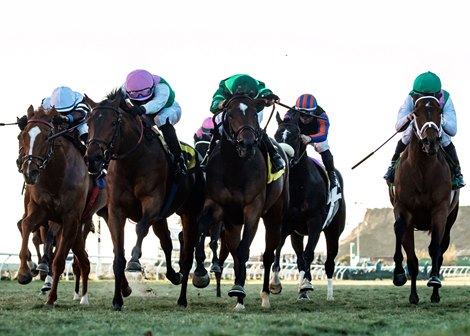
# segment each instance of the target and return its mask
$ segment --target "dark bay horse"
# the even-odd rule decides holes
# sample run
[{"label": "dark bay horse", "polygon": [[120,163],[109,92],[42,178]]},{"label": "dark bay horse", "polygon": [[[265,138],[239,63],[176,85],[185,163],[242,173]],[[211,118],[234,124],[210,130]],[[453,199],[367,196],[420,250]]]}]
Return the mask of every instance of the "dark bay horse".
[{"label": "dark bay horse", "polygon": [[58,223],[61,227],[57,239],[57,245],[52,264],[53,282],[47,301],[47,305],[53,305],[57,298],[57,291],[59,279],[65,268],[65,260],[70,249],[77,258],[83,283],[81,303],[88,304],[88,278],[90,270],[90,265],[81,233],[83,221],[106,204],[106,191],[102,190],[97,196],[93,211],[88,214],[84,214],[88,200],[93,189],[93,183],[89,177],[83,157],[79,150],[65,134],[58,137],[59,131],[52,123],[53,118],[58,114],[55,109],[45,110],[41,107],[36,111],[31,105],[27,113],[28,122],[19,138],[21,156],[18,161],[20,169],[26,183],[25,192],[25,216],[21,222],[22,244],[20,254],[20,267],[18,273],[18,282],[23,285],[32,281],[32,275],[27,265],[28,253],[28,243],[31,232],[36,230],[42,225],[50,221]]},{"label": "dark bay horse", "polygon": [[[201,264],[199,259],[205,257],[203,249],[203,242],[208,229],[223,222],[225,230],[222,241],[221,252],[221,262],[226,259],[223,251],[230,251],[234,261],[235,282],[228,295],[237,297],[236,311],[244,309],[243,301],[245,296],[246,264],[250,254],[250,246],[255,236],[258,226],[259,219],[262,218],[266,231],[265,240],[266,244],[263,256],[264,274],[263,288],[261,293],[262,307],[269,308],[269,277],[271,265],[274,259],[274,251],[279,241],[283,213],[288,203],[288,170],[281,175],[277,175],[271,182],[267,179],[272,176],[268,172],[270,162],[267,162],[260,146],[262,131],[259,126],[256,105],[264,102],[245,96],[235,96],[228,101],[222,117],[223,135],[210,155],[206,168],[206,197],[203,210],[200,217],[200,237],[196,251],[197,264]],[[194,276],[204,276],[208,271],[197,266]]]},{"label": "dark bay horse", "polygon": [[393,283],[397,286],[405,285],[407,279],[403,266],[402,245],[406,253],[408,270],[411,277],[411,292],[409,298],[409,302],[416,305],[419,301],[416,286],[416,281],[419,270],[414,243],[414,230],[428,231],[431,237],[431,241],[428,247],[429,254],[432,260],[432,266],[427,286],[433,288],[431,302],[436,303],[440,301],[439,290],[441,286],[440,273],[443,257],[450,243],[450,231],[457,217],[459,202],[459,190],[452,191],[451,172],[440,143],[442,112],[438,98],[431,96],[413,96],[415,103],[412,122],[414,134],[399,161],[395,177],[395,188],[389,187],[390,199],[394,209],[395,222],[394,227],[396,242],[394,258],[395,264]]},{"label": "dark bay horse", "polygon": [[[204,187],[204,176],[199,166],[198,157],[194,156],[193,168],[188,164],[189,171],[187,175],[175,180],[171,161],[162,143],[151,127],[151,122],[145,122],[146,117],[134,116],[129,113],[124,94],[119,90],[115,90],[94,108],[88,119],[89,133],[86,156],[90,174],[98,174],[102,168],[108,166],[107,182],[109,219],[108,224],[113,242],[115,256],[113,266],[115,281],[113,304],[114,309],[120,311],[123,304],[123,298],[131,294],[131,289],[125,275],[126,261],[124,251],[124,225],[128,218],[137,223],[136,229],[138,238],[137,243],[132,252],[131,265],[138,265],[141,254],[141,245],[151,226],[158,237],[166,257],[167,271],[166,276],[174,284],[182,284],[178,305],[187,306],[186,294],[188,277],[192,265],[197,235],[197,216],[202,208]],[[166,218],[175,212],[181,217],[184,247],[182,251],[181,274],[175,272],[171,265],[172,242]]]},{"label": "dark bay horse", "polygon": [[[302,142],[300,130],[298,126],[298,113],[294,113],[292,120],[283,121],[277,113],[278,128],[275,134],[276,140],[290,157],[290,167],[289,182],[290,202],[284,218],[280,242],[276,250],[276,255],[273,267],[273,274],[270,285],[271,293],[276,294],[280,293],[282,288],[279,276],[281,251],[286,239],[290,234],[292,246],[297,256],[297,265],[300,273],[299,290],[299,299],[309,299],[307,292],[313,290],[311,271],[311,265],[314,259],[314,252],[322,230],[325,234],[327,246],[327,257],[325,263],[325,271],[328,279],[327,300],[333,300],[333,275],[335,267],[335,259],[337,255],[339,246],[339,238],[345,227],[346,209],[344,194],[338,194],[329,191],[327,175],[322,167],[307,155],[307,145]],[[340,173],[336,171],[342,191],[344,190],[343,182]],[[308,238],[304,249],[304,236]]]}]

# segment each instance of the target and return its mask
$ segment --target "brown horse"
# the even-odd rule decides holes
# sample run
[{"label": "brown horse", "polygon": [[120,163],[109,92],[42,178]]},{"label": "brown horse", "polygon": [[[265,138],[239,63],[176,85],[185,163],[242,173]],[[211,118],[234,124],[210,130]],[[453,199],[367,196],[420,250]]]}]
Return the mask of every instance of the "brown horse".
[{"label": "brown horse", "polygon": [[[53,281],[52,287],[47,300],[47,305],[53,305],[57,298],[57,291],[59,279],[65,268],[65,260],[71,247],[78,260],[83,283],[81,304],[88,304],[87,287],[90,265],[81,233],[82,223],[94,212],[84,215],[85,206],[93,188],[93,183],[89,177],[84,160],[79,150],[68,137],[68,133],[63,133],[58,137],[59,131],[52,123],[53,118],[58,114],[55,109],[45,110],[41,107],[36,111],[31,105],[27,113],[28,121],[19,138],[22,156],[18,161],[20,169],[26,183],[25,194],[25,217],[21,223],[22,241],[20,256],[20,268],[18,272],[18,283],[27,285],[33,278],[27,264],[28,254],[28,244],[30,233],[49,221],[57,222],[61,227],[57,240],[57,245],[52,265]],[[93,211],[103,207],[106,202],[106,193],[104,189],[99,194],[96,202]]]},{"label": "brown horse", "polygon": [[[237,297],[237,304],[235,310],[244,310],[243,300],[245,296],[246,264],[249,258],[249,252],[250,246],[255,236],[260,218],[262,218],[266,229],[265,240],[266,244],[263,256],[264,274],[263,286],[261,294],[262,307],[269,308],[269,278],[271,266],[274,260],[274,252],[279,242],[284,209],[288,206],[288,171],[268,183],[269,160],[267,161],[260,147],[261,133],[257,113],[257,104],[265,102],[245,96],[235,96],[227,102],[222,118],[223,132],[222,137],[210,155],[206,169],[206,197],[203,210],[200,217],[199,242],[196,251],[196,258],[198,266],[205,255],[203,249],[204,238],[209,228],[223,223],[225,230],[222,242],[221,261],[226,260],[223,251],[227,247],[234,260],[235,282],[228,295]],[[206,276],[207,270],[196,267],[195,276]]]},{"label": "brown horse", "polygon": [[[202,208],[204,187],[204,176],[199,166],[197,155],[194,156],[194,168],[189,170],[187,175],[175,180],[173,172],[173,166],[163,145],[149,123],[139,116],[135,117],[129,113],[124,94],[120,90],[116,90],[94,108],[89,118],[89,138],[86,155],[90,173],[97,173],[105,166],[109,166],[107,175],[109,220],[108,224],[113,242],[115,256],[113,266],[115,278],[115,288],[113,302],[114,309],[120,311],[123,304],[123,296],[128,296],[132,292],[124,273],[126,261],[124,251],[124,226],[127,219],[138,222],[136,228],[138,240],[132,252],[131,262],[137,266],[141,253],[141,244],[151,225],[159,239],[167,261],[167,278],[174,284],[182,284],[178,305],[187,306],[186,290],[189,273],[192,265],[197,235],[197,216]],[[172,243],[166,218],[176,212],[182,219],[184,248],[182,252],[181,274],[175,272],[171,266]]]},{"label": "brown horse", "polygon": [[454,223],[458,213],[459,197],[459,190],[452,191],[451,172],[440,144],[442,110],[437,97],[431,96],[413,96],[415,103],[412,122],[414,133],[410,142],[399,161],[395,177],[395,189],[389,188],[391,202],[394,208],[396,244],[394,258],[395,266],[393,283],[397,286],[403,286],[408,279],[402,266],[403,258],[401,247],[402,245],[407,255],[407,261],[408,271],[411,277],[411,292],[409,298],[410,304],[418,304],[419,300],[416,288],[416,281],[419,270],[414,243],[414,230],[427,231],[431,234],[431,241],[428,248],[432,263],[432,267],[427,287],[433,287],[431,302],[436,303],[440,301],[439,290],[441,286],[440,273],[443,257],[449,245],[451,228]]}]

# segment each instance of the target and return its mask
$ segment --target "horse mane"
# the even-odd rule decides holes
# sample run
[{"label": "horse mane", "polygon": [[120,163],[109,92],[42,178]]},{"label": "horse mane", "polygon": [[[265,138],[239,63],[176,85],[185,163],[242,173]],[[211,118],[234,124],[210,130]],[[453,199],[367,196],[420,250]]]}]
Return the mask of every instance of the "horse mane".
[{"label": "horse mane", "polygon": [[106,95],[105,99],[98,104],[99,105],[104,105],[111,104],[116,105],[122,108],[127,112],[128,108],[125,101],[126,97],[126,96],[122,91],[120,87],[119,88],[115,88]]}]

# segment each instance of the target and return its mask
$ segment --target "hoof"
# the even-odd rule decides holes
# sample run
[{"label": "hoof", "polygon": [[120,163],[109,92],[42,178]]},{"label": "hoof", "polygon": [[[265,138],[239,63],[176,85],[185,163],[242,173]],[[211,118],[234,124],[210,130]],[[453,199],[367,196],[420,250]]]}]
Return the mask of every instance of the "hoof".
[{"label": "hoof", "polygon": [[18,274],[17,279],[18,283],[23,284],[21,285],[29,284],[32,280],[32,273],[28,270],[26,273]]},{"label": "hoof", "polygon": [[221,273],[222,271],[219,265],[217,264],[212,264],[210,270],[210,272],[215,273]]},{"label": "hoof", "polygon": [[179,298],[177,302],[177,304],[178,306],[186,308],[187,306],[187,300],[185,299]]},{"label": "hoof", "polygon": [[306,291],[301,291],[300,290],[299,295],[297,300],[300,301],[310,301],[310,299],[308,295],[308,290],[304,290]]},{"label": "hoof", "polygon": [[40,263],[37,267],[36,269],[40,272],[49,273],[50,269],[48,265],[49,264],[44,263]]},{"label": "hoof", "polygon": [[431,297],[431,303],[438,303],[440,302],[440,298],[439,294],[433,294]]},{"label": "hoof", "polygon": [[127,272],[142,272],[142,268],[139,262],[137,261],[129,261],[125,270]]},{"label": "hoof", "polygon": [[243,287],[243,286],[238,285],[234,285],[228,293],[229,296],[232,297],[234,296],[244,298],[246,295],[245,291]]},{"label": "hoof", "polygon": [[394,274],[393,283],[396,286],[402,286],[407,282],[407,278],[405,273],[401,273],[403,274]]},{"label": "hoof", "polygon": [[431,276],[428,281],[427,284],[428,287],[441,288],[442,286],[441,281],[438,276]]},{"label": "hoof", "polygon": [[174,285],[179,285],[181,284],[183,279],[183,275],[182,274],[178,272],[177,274],[176,272],[172,274],[171,275],[167,273],[166,276],[169,281]]},{"label": "hoof", "polygon": [[281,283],[275,284],[277,283],[270,283],[269,285],[269,289],[271,294],[280,294],[282,291],[282,287]]},{"label": "hoof", "polygon": [[115,312],[116,311],[121,311],[122,310],[122,306],[117,304],[114,304],[113,308]]},{"label": "hoof", "polygon": [[210,278],[207,272],[205,275],[200,276],[195,273],[194,274],[192,280],[193,285],[197,288],[205,288],[209,285],[210,281]]},{"label": "hoof", "polygon": [[46,292],[50,290],[51,290],[52,284],[50,283],[46,283],[42,286],[41,291],[41,292],[45,293]]},{"label": "hoof", "polygon": [[121,289],[121,293],[123,297],[127,297],[131,295],[132,291],[131,287],[130,286],[126,286],[128,287],[122,290]]},{"label": "hoof", "polygon": [[313,291],[314,289],[313,285],[311,283],[308,279],[303,279],[302,283],[299,286],[299,293],[302,292],[309,291]]}]

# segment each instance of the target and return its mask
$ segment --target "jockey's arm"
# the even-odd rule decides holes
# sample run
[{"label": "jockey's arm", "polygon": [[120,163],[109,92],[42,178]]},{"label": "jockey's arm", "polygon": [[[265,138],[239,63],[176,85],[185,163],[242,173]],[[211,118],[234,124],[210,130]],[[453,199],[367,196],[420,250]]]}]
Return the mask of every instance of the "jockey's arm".
[{"label": "jockey's arm", "polygon": [[457,125],[456,114],[454,106],[450,96],[444,106],[443,111],[441,125],[443,129],[446,133],[447,134],[452,137],[456,135],[457,131]]},{"label": "jockey's arm", "polygon": [[154,114],[160,111],[165,105],[167,103],[170,96],[170,90],[169,86],[163,83],[162,83],[155,85],[155,92],[153,98],[148,102],[142,105],[145,108],[146,114]]}]

